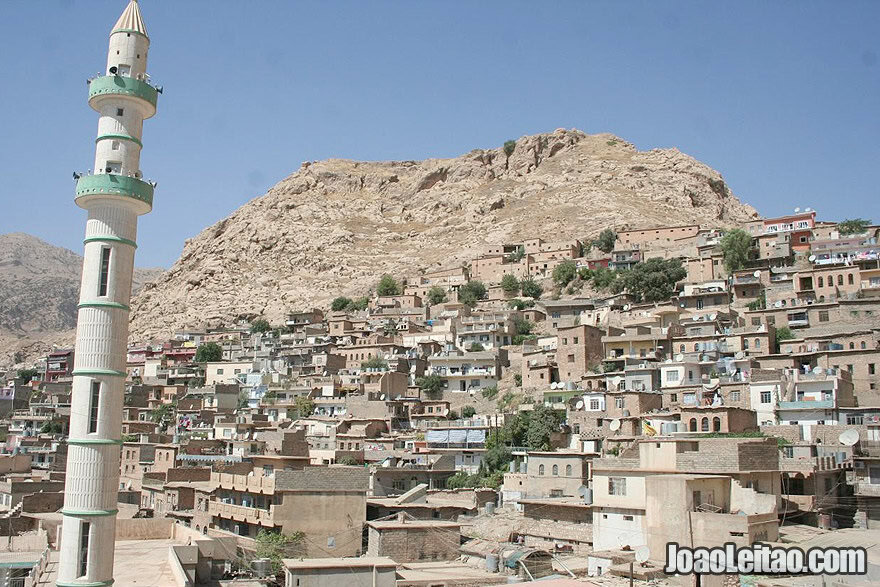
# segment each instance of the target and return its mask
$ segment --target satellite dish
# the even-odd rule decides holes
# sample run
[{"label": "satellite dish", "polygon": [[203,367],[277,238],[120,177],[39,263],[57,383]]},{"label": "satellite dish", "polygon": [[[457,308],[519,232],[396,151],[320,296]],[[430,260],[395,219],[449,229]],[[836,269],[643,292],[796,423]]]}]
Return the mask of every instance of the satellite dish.
[{"label": "satellite dish", "polygon": [[579,400],[576,404],[576,406],[575,406],[577,410],[580,410],[584,408],[584,402],[581,400]]},{"label": "satellite dish", "polygon": [[802,210],[801,209],[800,207],[796,207],[795,209],[794,207],[794,212],[797,213],[798,213]]},{"label": "satellite dish", "polygon": [[854,429],[850,429],[843,432],[839,435],[839,442],[843,445],[848,446],[852,446],[859,442],[859,435],[858,431]]},{"label": "satellite dish", "polygon": [[685,359],[684,358],[683,354],[676,354],[675,357],[675,361],[677,362],[681,362]]},{"label": "satellite dish", "polygon": [[821,375],[824,371],[824,369],[820,366],[815,366],[812,371],[816,375]]},{"label": "satellite dish", "polygon": [[581,484],[577,490],[577,492],[578,496],[583,497],[586,493],[588,489],[589,488]]},{"label": "satellite dish", "polygon": [[811,262],[815,262],[816,258],[816,256],[814,255],[810,255],[808,258],[809,261]]},{"label": "satellite dish", "polygon": [[740,360],[744,358],[745,356],[744,352],[743,351],[739,351],[735,353],[735,358],[736,360]]},{"label": "satellite dish", "polygon": [[635,560],[640,563],[646,562],[650,556],[650,550],[647,545],[643,545],[635,548]]},{"label": "satellite dish", "polygon": [[386,395],[384,394],[383,394],[379,397],[381,398],[379,399],[384,401],[386,399]]},{"label": "satellite dish", "polygon": [[629,304],[625,304],[623,308],[624,311],[628,311],[630,309],[630,305]]},{"label": "satellite dish", "polygon": [[621,421],[618,419],[614,419],[610,422],[609,427],[611,431],[616,431],[620,429],[621,425]]},{"label": "satellite dish", "polygon": [[753,274],[754,277],[759,278],[760,278],[761,274],[761,272],[760,270],[756,270]]}]

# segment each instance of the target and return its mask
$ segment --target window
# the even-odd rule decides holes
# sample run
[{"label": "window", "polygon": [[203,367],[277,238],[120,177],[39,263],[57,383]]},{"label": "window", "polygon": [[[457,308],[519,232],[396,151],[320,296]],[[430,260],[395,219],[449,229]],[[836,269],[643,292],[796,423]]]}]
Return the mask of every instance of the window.
[{"label": "window", "polygon": [[590,402],[590,409],[593,410],[599,410],[600,408],[600,403],[598,399],[591,399]]},{"label": "window", "polygon": [[721,430],[721,421],[719,417],[714,417],[713,420],[713,431],[716,432],[720,432]]},{"label": "window", "polygon": [[566,465],[565,474],[567,477],[571,477],[573,469],[572,470],[572,465],[568,464],[570,465]]},{"label": "window", "polygon": [[849,348],[850,350],[854,350],[855,347],[854,342],[850,342],[849,344]]},{"label": "window", "polygon": [[851,374],[853,374],[854,370],[854,368],[852,364],[848,364],[847,367],[848,372]]},{"label": "window", "polygon": [[633,521],[634,519],[635,518],[631,515],[623,515],[623,520],[626,521]]},{"label": "window", "polygon": [[839,285],[843,285],[843,276],[839,274],[837,277],[837,284]]},{"label": "window", "polygon": [[846,414],[846,425],[863,425],[863,414]]},{"label": "window", "polygon": [[740,401],[740,391],[731,391],[729,397],[730,401]]},{"label": "window", "polygon": [[868,374],[871,375],[875,375],[876,373],[875,365],[874,363],[870,363],[869,365],[868,363]]},{"label": "window", "polygon": [[98,415],[101,383],[99,381],[93,380],[91,386],[90,409],[90,416],[89,420],[88,433],[93,433],[97,432]]},{"label": "window", "polygon": [[670,394],[670,401],[672,402],[676,402],[678,401],[677,394],[673,394]]},{"label": "window", "polygon": [[769,391],[762,391],[760,394],[760,402],[765,404],[771,402],[771,392]]},{"label": "window", "polygon": [[80,563],[79,568],[79,577],[87,576],[89,538],[90,530],[90,522],[82,521],[80,529],[80,555],[79,559]]},{"label": "window", "polygon": [[120,142],[115,140],[114,139],[111,143],[111,149],[114,150],[119,150],[120,148]]},{"label": "window", "polygon": [[775,325],[775,317],[773,316],[767,316],[766,319],[767,324],[770,325]]},{"label": "window", "polygon": [[819,322],[828,322],[829,320],[829,312],[824,310],[823,311],[819,311],[818,316]]},{"label": "window", "polygon": [[706,416],[701,419],[701,431],[706,432],[710,431],[709,430],[709,420]]},{"label": "window", "polygon": [[848,285],[854,285],[854,275],[852,274],[848,274]]},{"label": "window", "polygon": [[754,326],[759,326],[761,325],[761,321],[760,317],[752,317],[751,320],[751,325]]},{"label": "window", "polygon": [[218,368],[217,370],[217,374],[220,375],[224,374],[224,369],[222,368]]},{"label": "window", "polygon": [[696,418],[691,418],[689,422],[689,431],[694,432],[697,430],[697,423]]},{"label": "window", "polygon": [[544,475],[545,473],[545,467],[542,463],[538,468],[538,474],[540,475]]},{"label": "window", "polygon": [[817,283],[818,287],[824,287],[824,281],[823,277],[819,276],[817,280]]},{"label": "window", "polygon": [[623,397],[617,397],[619,398],[615,398],[615,404],[616,408],[620,409],[624,408],[625,402],[625,401]]},{"label": "window", "polygon": [[579,344],[579,337],[574,337],[573,340],[573,344],[575,344],[575,345]]},{"label": "window", "polygon": [[571,363],[575,362],[575,356],[574,354],[570,354],[567,356],[567,360],[570,364]]},{"label": "window", "polygon": [[568,340],[567,338],[563,338],[562,341],[563,345],[567,345],[568,344]]},{"label": "window", "polygon": [[111,250],[109,247],[103,247],[101,253],[100,276],[98,296],[106,296],[108,292],[109,269]]},{"label": "window", "polygon": [[866,349],[866,343],[865,341],[861,341],[860,344],[860,349]]},{"label": "window", "polygon": [[554,464],[552,467],[552,473],[554,476],[558,476],[558,465]]},{"label": "window", "polygon": [[679,372],[676,370],[670,370],[665,374],[668,374],[666,378],[667,382],[677,382],[679,379]]},{"label": "window", "polygon": [[761,343],[759,338],[755,338],[754,341],[754,346],[756,349],[760,349],[761,347]]},{"label": "window", "polygon": [[117,108],[116,114],[118,115],[116,116],[123,116],[124,114],[124,109],[122,108]]},{"label": "window", "polygon": [[609,477],[608,484],[608,495],[615,495],[626,496],[626,478],[614,477]]},{"label": "window", "polygon": [[749,348],[749,343],[748,339],[744,338],[742,340],[742,345],[744,350],[748,350]]}]

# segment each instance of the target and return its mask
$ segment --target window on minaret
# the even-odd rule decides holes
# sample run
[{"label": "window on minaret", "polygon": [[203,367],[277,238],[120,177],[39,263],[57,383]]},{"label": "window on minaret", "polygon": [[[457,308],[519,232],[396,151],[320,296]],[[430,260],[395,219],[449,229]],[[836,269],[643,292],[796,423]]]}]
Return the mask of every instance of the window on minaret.
[{"label": "window on minaret", "polygon": [[120,146],[120,142],[115,140],[113,142],[112,140],[111,146],[112,150],[119,150]]},{"label": "window on minaret", "polygon": [[102,250],[101,255],[100,278],[98,296],[106,296],[108,291],[109,270],[111,249],[105,246]]},{"label": "window on minaret", "polygon": [[83,521],[81,522],[80,543],[80,553],[79,576],[81,577],[86,576],[87,572],[90,526],[90,522]]},{"label": "window on minaret", "polygon": [[89,434],[97,432],[98,414],[98,410],[99,404],[101,383],[98,381],[93,381],[91,386],[89,427],[88,430]]},{"label": "window on minaret", "polygon": [[124,114],[124,109],[122,108],[117,108],[117,116],[123,116]]}]

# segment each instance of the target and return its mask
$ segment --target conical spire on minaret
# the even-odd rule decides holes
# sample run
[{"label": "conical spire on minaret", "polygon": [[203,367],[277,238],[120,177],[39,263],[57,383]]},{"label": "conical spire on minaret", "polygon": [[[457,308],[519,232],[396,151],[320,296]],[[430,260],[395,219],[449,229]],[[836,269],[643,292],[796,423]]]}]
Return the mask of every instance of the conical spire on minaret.
[{"label": "conical spire on minaret", "polygon": [[115,32],[134,32],[142,35],[148,38],[145,25],[141,15],[139,5],[137,0],[130,0],[130,1],[113,28],[111,34]]}]

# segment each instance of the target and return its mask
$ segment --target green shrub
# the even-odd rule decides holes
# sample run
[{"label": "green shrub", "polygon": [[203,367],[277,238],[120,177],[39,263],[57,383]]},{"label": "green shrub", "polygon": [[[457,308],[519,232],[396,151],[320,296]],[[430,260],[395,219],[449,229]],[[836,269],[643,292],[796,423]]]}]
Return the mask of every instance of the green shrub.
[{"label": "green shrub", "polygon": [[376,291],[378,296],[393,296],[400,295],[401,291],[400,286],[393,276],[386,274],[382,276],[377,285]]}]

